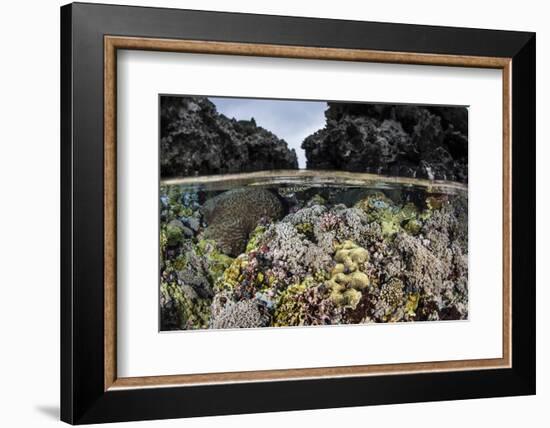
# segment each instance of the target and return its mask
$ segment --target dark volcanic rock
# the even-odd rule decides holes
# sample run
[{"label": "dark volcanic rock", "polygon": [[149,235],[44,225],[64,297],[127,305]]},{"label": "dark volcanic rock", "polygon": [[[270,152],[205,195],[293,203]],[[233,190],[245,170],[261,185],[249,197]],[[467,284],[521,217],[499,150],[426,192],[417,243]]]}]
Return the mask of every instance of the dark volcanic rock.
[{"label": "dark volcanic rock", "polygon": [[325,127],[305,139],[302,145],[306,152],[308,169],[333,169],[391,175],[468,182],[468,113],[466,107],[424,107],[401,105],[337,103],[328,103],[329,107],[325,113],[326,123]]},{"label": "dark volcanic rock", "polygon": [[288,148],[287,143],[268,131],[256,125],[254,119],[247,121],[240,121],[229,119],[216,111],[216,106],[205,97],[186,97],[165,96],[161,97],[161,174],[162,178],[188,176],[203,174],[234,173],[276,169],[297,169],[298,165],[295,151]]}]

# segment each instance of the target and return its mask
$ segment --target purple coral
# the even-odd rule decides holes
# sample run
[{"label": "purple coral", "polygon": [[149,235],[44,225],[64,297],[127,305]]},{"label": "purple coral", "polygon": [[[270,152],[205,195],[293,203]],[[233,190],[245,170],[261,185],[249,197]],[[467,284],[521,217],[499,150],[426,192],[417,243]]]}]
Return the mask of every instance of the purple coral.
[{"label": "purple coral", "polygon": [[333,230],[342,223],[342,219],[332,211],[324,213],[321,217],[319,221],[319,226],[320,230],[324,232],[328,231]]}]

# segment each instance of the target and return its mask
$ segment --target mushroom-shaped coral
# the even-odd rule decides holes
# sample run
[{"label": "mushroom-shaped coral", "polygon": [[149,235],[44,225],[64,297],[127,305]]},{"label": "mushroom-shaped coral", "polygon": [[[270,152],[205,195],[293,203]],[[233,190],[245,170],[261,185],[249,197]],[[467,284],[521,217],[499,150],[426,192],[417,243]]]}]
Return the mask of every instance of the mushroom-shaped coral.
[{"label": "mushroom-shaped coral", "polygon": [[351,241],[345,241],[341,244],[337,245],[334,259],[337,263],[331,272],[331,277],[325,284],[330,290],[330,296],[333,302],[337,305],[354,309],[361,299],[362,295],[361,291],[367,288],[370,283],[369,277],[363,271],[369,258],[369,255],[367,250],[357,245]]}]

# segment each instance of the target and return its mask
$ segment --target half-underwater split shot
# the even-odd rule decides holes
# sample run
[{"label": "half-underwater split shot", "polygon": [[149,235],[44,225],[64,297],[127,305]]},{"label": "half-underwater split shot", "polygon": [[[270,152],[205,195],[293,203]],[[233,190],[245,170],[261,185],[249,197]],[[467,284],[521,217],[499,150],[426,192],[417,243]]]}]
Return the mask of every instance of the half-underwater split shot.
[{"label": "half-underwater split shot", "polygon": [[160,330],[227,329],[460,320],[468,320],[468,107],[166,95],[160,95],[160,241],[159,278]]}]

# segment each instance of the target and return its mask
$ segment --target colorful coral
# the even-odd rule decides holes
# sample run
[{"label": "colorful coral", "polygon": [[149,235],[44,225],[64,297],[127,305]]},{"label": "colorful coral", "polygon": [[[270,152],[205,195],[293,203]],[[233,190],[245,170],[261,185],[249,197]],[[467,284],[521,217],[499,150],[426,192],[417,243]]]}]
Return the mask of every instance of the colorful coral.
[{"label": "colorful coral", "polygon": [[341,309],[329,298],[327,289],[313,277],[308,276],[300,283],[294,284],[279,293],[276,307],[274,312],[273,325],[277,327],[288,326],[321,325],[337,324],[341,322]]},{"label": "colorful coral", "polygon": [[467,202],[465,195],[433,193],[420,194],[418,189],[381,190],[328,188],[316,193],[306,186],[284,189],[246,188],[218,193],[180,186],[161,187],[160,267],[161,271],[161,329],[243,328],[299,326],[455,319],[466,319],[468,315]]}]

